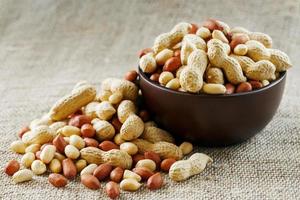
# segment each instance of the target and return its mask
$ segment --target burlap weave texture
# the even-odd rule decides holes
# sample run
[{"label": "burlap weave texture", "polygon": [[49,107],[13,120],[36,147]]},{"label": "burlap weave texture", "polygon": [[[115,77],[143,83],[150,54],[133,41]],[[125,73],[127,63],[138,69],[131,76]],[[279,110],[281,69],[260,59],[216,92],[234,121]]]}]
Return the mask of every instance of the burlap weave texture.
[{"label": "burlap weave texture", "polygon": [[[255,137],[242,144],[226,148],[209,149],[198,147],[194,150],[209,154],[216,161],[205,172],[181,183],[175,183],[164,177],[167,183],[161,190],[153,191],[144,188],[135,193],[123,192],[120,199],[289,199],[300,199],[300,91],[299,87],[300,73],[299,65],[300,29],[300,4],[298,0],[292,1],[269,0],[261,1],[229,1],[225,0],[195,1],[142,1],[138,0],[130,1],[109,0],[105,1],[52,1],[48,0],[38,1],[12,1],[0,0],[0,149],[1,157],[0,166],[2,170],[6,162],[13,158],[21,158],[8,149],[10,143],[17,138],[16,134],[22,125],[47,112],[52,103],[71,89],[78,80],[87,80],[98,85],[105,78],[111,76],[121,77],[128,69],[136,68],[138,62],[136,52],[140,49],[151,45],[155,36],[170,29],[175,24],[181,21],[195,22],[199,23],[209,17],[218,18],[233,26],[241,25],[249,29],[269,33],[274,41],[274,46],[288,53],[295,67],[289,71],[285,94],[277,113],[269,125]],[[0,170],[0,199],[106,199],[103,190],[92,191],[77,182],[71,181],[65,189],[57,189],[48,184],[46,176],[35,177],[34,181],[16,185]]]}]

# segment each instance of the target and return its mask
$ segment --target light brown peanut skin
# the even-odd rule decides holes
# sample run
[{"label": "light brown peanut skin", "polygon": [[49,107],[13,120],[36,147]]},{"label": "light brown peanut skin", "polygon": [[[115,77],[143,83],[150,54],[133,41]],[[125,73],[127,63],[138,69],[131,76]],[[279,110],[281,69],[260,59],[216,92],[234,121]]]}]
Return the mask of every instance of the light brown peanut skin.
[{"label": "light brown peanut skin", "polygon": [[114,149],[119,149],[119,146],[112,142],[107,140],[104,141],[99,144],[99,148],[103,150],[104,151],[108,151]]},{"label": "light brown peanut skin", "polygon": [[77,174],[77,169],[73,161],[69,158],[65,159],[62,162],[63,173],[66,178],[71,179],[75,178]]},{"label": "light brown peanut skin", "polygon": [[55,146],[57,151],[60,153],[64,153],[64,150],[67,145],[68,145],[67,143],[61,135],[57,135],[52,142],[54,146]]},{"label": "light brown peanut skin", "polygon": [[5,167],[4,171],[7,175],[11,176],[20,169],[20,165],[18,161],[14,160],[10,160],[12,161],[9,161]]},{"label": "light brown peanut skin", "polygon": [[81,183],[88,188],[91,189],[95,190],[100,188],[101,186],[99,180],[94,176],[90,174],[85,174],[81,176]]},{"label": "light brown peanut skin", "polygon": [[120,192],[118,184],[112,181],[111,181],[107,183],[105,189],[106,192],[109,198],[113,199],[117,198],[120,194]]},{"label": "light brown peanut skin", "polygon": [[108,177],[110,174],[113,168],[112,167],[110,164],[104,163],[105,164],[101,164],[94,170],[93,174],[96,178],[97,176],[97,179],[101,181]]},{"label": "light brown peanut skin", "polygon": [[152,151],[148,151],[144,153],[144,158],[153,160],[156,164],[158,166],[159,166],[161,161],[160,156],[156,153]]},{"label": "light brown peanut skin", "polygon": [[154,175],[154,172],[153,172],[147,168],[145,167],[136,167],[138,168],[134,168],[133,171],[133,172],[137,174],[144,180],[146,180],[153,175]]},{"label": "light brown peanut skin", "polygon": [[147,187],[151,190],[153,190],[161,188],[163,184],[163,179],[160,173],[158,172],[156,173],[149,178],[147,182]]},{"label": "light brown peanut skin", "polygon": [[124,171],[121,167],[117,167],[111,171],[110,175],[110,179],[115,182],[119,183],[122,179]]},{"label": "light brown peanut skin", "polygon": [[53,186],[58,187],[65,187],[63,186],[67,185],[68,181],[64,176],[60,174],[53,173],[49,175],[48,180]]},{"label": "light brown peanut skin", "polygon": [[164,159],[161,163],[160,167],[162,171],[168,172],[173,163],[177,162],[176,161],[175,159],[171,158],[166,158],[168,159]]}]

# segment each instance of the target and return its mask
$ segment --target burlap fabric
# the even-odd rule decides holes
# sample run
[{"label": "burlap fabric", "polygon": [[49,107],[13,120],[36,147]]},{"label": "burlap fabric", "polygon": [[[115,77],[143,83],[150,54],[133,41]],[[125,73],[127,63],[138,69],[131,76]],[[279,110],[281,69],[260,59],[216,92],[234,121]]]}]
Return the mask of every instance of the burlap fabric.
[{"label": "burlap fabric", "polygon": [[[300,72],[299,68],[300,26],[300,1],[267,0],[263,1],[218,1],[214,0],[204,1],[110,1],[2,1],[0,3],[0,131],[1,170],[9,159],[21,158],[8,150],[9,144],[17,138],[16,134],[21,126],[48,111],[53,102],[70,90],[77,81],[84,79],[99,85],[104,78],[111,76],[121,77],[126,71],[137,66],[137,50],[151,45],[155,36],[170,29],[175,24],[181,21],[200,22],[209,17],[219,18],[233,26],[242,25],[250,29],[268,33],[273,37],[276,47],[289,53],[295,67],[289,71],[285,94],[277,113],[269,125],[255,137],[245,143],[227,148],[209,149],[198,147],[194,151],[208,153],[216,162],[204,172],[182,183],[174,183],[165,176],[166,184],[161,190],[151,192],[144,187],[136,193],[122,192],[121,199],[300,199],[300,193],[300,124],[300,92],[299,88]],[[16,185],[0,170],[0,199],[103,199],[107,197],[102,190],[93,191],[74,181],[70,182],[65,189],[56,189],[47,183],[47,176],[34,177],[34,181]],[[253,111],[259,115],[259,110]]]}]

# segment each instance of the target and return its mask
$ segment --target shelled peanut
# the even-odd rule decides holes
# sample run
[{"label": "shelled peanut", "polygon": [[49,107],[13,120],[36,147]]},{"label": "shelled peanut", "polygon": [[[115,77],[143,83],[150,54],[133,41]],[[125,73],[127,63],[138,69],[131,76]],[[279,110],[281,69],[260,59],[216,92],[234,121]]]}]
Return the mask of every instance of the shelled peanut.
[{"label": "shelled peanut", "polygon": [[[73,88],[72,92],[61,99],[50,109],[49,113],[39,119],[35,119],[28,127],[22,129],[19,134],[20,140],[12,142],[10,147],[13,152],[20,154],[24,154],[20,163],[15,160],[10,161],[5,168],[5,173],[13,177],[13,181],[17,183],[32,180],[33,176],[45,174],[48,169],[51,173],[48,178],[49,183],[55,187],[65,187],[69,181],[74,180],[78,174],[81,182],[87,189],[100,190],[102,181],[109,181],[104,189],[110,199],[120,196],[120,190],[137,191],[144,183],[149,190],[160,189],[164,184],[164,179],[160,171],[167,173],[173,164],[191,152],[193,148],[192,144],[185,142],[177,146],[173,137],[170,133],[160,128],[153,122],[147,110],[137,107],[137,95],[138,88],[134,83],[137,77],[135,72],[126,73],[125,80],[117,79],[108,79],[104,80],[98,95],[94,86],[86,82],[80,82]],[[119,96],[118,100],[110,101],[110,97],[115,94]]]},{"label": "shelled peanut", "polygon": [[[226,23],[213,19],[209,19],[203,22],[201,26],[183,22],[175,25],[171,31],[160,35],[155,38],[152,48],[147,48],[140,54],[139,65],[140,69],[154,82],[172,90],[194,93],[221,94],[228,94],[246,92],[259,89],[266,86],[263,82],[271,82],[280,77],[280,73],[284,72],[292,66],[290,59],[285,53],[272,47],[273,43],[272,39],[269,35],[259,32],[253,32],[241,27],[230,28]],[[227,85],[232,84],[233,88]]]}]

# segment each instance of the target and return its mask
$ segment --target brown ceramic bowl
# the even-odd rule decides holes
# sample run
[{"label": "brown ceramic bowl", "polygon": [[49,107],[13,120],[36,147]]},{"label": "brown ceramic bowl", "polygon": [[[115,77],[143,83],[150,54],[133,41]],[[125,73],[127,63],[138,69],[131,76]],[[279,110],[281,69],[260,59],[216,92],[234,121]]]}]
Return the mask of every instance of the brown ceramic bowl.
[{"label": "brown ceramic bowl", "polygon": [[249,92],[226,95],[191,94],[189,93],[174,91],[159,85],[153,82],[139,69],[140,80],[139,84],[143,95],[143,100],[146,107],[153,116],[155,121],[163,128],[167,130],[179,139],[184,139],[203,146],[226,146],[242,142],[253,136],[264,128],[270,121],[274,115],[280,103],[284,89],[286,77],[286,72],[282,73],[279,78],[267,86],[260,89]]}]

